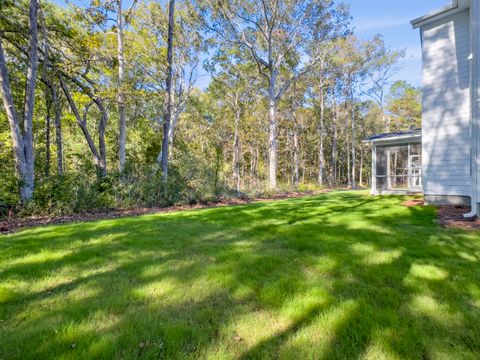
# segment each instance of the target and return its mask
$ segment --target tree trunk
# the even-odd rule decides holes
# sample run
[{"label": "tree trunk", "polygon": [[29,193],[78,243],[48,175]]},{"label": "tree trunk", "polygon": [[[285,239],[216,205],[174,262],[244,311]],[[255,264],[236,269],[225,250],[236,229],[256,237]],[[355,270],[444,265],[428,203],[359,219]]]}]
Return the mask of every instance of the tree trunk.
[{"label": "tree trunk", "polygon": [[[94,162],[97,172],[97,176],[100,178],[106,175],[106,163],[104,159],[102,159],[102,153],[98,151],[93,139],[87,127],[86,120],[86,112],[83,120],[80,115],[79,111],[68,89],[60,76],[60,83],[71,109],[77,121],[77,123],[82,131],[86,140],[94,160]],[[99,129],[99,135],[103,134]],[[105,142],[99,140],[100,144]]]},{"label": "tree trunk", "polygon": [[380,106],[382,121],[383,124],[385,124],[385,131],[386,133],[390,132],[391,127],[390,118],[390,117],[385,115],[384,107],[383,105],[383,101],[382,99]]},{"label": "tree trunk", "polygon": [[364,158],[364,148],[362,145],[361,149],[360,160],[359,177],[359,184],[361,188],[363,185],[363,176]]},{"label": "tree trunk", "polygon": [[166,102],[163,132],[163,137],[161,153],[161,164],[163,180],[166,184],[168,180],[169,134],[170,130],[170,124],[172,113],[172,97],[173,88],[172,84],[173,80],[173,47],[174,25],[174,18],[175,0],[169,0],[169,13],[168,36],[167,63],[168,63],[166,85],[166,93],[167,97]]},{"label": "tree trunk", "polygon": [[5,59],[1,36],[1,31],[0,34],[0,83],[2,90],[2,97],[5,109],[10,126],[16,170],[20,181],[20,197],[23,202],[27,201],[31,198],[30,189],[27,185],[27,163],[25,151],[24,152],[25,147],[23,135],[21,131],[18,116],[15,107],[13,97],[11,91],[9,76],[6,64]]},{"label": "tree trunk", "polygon": [[48,75],[50,51],[49,50],[48,35],[45,22],[45,16],[40,7],[39,12],[41,23],[40,21],[41,29],[41,33],[43,37],[44,64],[43,65],[42,80],[46,85],[50,93],[50,101],[48,108],[48,133],[47,131],[48,139],[48,144],[47,148],[48,152],[48,169],[50,169],[50,139],[51,107],[53,104],[54,112],[55,132],[56,140],[55,138],[57,157],[57,172],[61,177],[63,174],[63,147],[61,127],[61,108],[58,97],[57,88],[52,82]]},{"label": "tree trunk", "polygon": [[182,111],[182,109],[177,106],[174,106],[175,100],[175,93],[172,89],[172,113],[169,132],[169,146],[172,147],[174,143],[176,126],[177,126],[178,120]]},{"label": "tree trunk", "polygon": [[351,159],[350,152],[351,148],[350,137],[349,127],[348,106],[348,99],[345,103],[345,111],[344,128],[346,131],[346,152],[347,174],[347,185],[350,189],[352,187],[351,168]]},{"label": "tree trunk", "polygon": [[356,187],[356,178],[355,174],[356,166],[356,143],[355,145],[356,139],[356,124],[355,107],[353,95],[353,89],[351,89],[351,124],[352,137],[351,146],[351,158],[352,162],[351,171],[351,186],[354,190]]},{"label": "tree trunk", "polygon": [[323,80],[321,77],[320,82],[320,124],[319,129],[320,133],[319,160],[319,165],[318,182],[320,186],[324,186],[325,168],[324,142],[325,133],[324,124],[324,97]]},{"label": "tree trunk", "polygon": [[240,159],[239,136],[239,124],[241,116],[238,101],[238,94],[235,100],[235,113],[234,128],[233,151],[233,178],[237,193],[238,195],[240,192],[241,179],[240,176]]},{"label": "tree trunk", "polygon": [[63,167],[63,141],[62,137],[61,116],[61,105],[59,100],[57,90],[53,84],[51,88],[52,98],[52,102],[54,107],[55,117],[55,138],[57,158],[57,169],[58,175],[62,176],[64,171]]},{"label": "tree trunk", "polygon": [[46,106],[45,129],[45,175],[47,178],[50,174],[51,157],[51,153],[50,149],[51,143],[50,136],[51,132],[50,127],[51,129],[51,114],[52,100],[48,93],[48,86],[45,92],[46,98]]},{"label": "tree trunk", "polygon": [[33,129],[34,97],[36,82],[36,77],[38,66],[38,55],[37,51],[38,43],[38,25],[37,21],[38,3],[36,0],[31,0],[29,4],[29,28],[28,32],[29,38],[29,62],[27,70],[26,86],[23,119],[23,135],[20,125],[20,119],[16,111],[12,94],[10,81],[3,48],[1,33],[0,36],[0,84],[4,106],[9,122],[14,150],[14,158],[17,172],[20,182],[20,198],[22,202],[28,202],[33,197],[34,183],[34,162]]},{"label": "tree trunk", "polygon": [[[108,121],[108,113],[101,99],[92,90],[78,79],[63,72],[60,72],[58,76],[62,88],[73,111],[76,106],[72,99],[68,90],[63,81],[63,77],[67,78],[82,89],[82,90],[91,100],[96,106],[101,114],[101,118],[98,127],[98,139],[99,147],[98,151],[99,159],[98,170],[100,170],[99,176],[104,178],[107,174],[107,158],[106,153],[105,132]],[[81,118],[77,118],[77,122],[79,120],[80,127],[82,122]],[[84,123],[84,128],[88,130]],[[86,122],[86,118],[84,122]]]},{"label": "tree trunk", "polygon": [[335,94],[333,94],[333,125],[332,123],[333,128],[332,151],[332,163],[333,177],[332,182],[333,186],[337,186],[338,182],[337,178],[338,170],[337,164],[338,162],[338,153],[337,149],[338,139],[338,132],[337,125],[339,114],[338,109],[335,98]]},{"label": "tree trunk", "polygon": [[33,121],[35,98],[35,90],[37,77],[38,61],[38,24],[37,20],[38,6],[37,0],[30,0],[29,11],[29,63],[27,71],[24,117],[24,133],[25,157],[27,161],[27,170],[25,187],[28,200],[32,198],[34,187],[34,156],[33,133]]},{"label": "tree trunk", "polygon": [[42,9],[40,7],[38,16],[39,15],[40,20],[39,23],[43,42],[44,62],[42,70],[42,80],[46,86],[44,94],[45,94],[46,111],[45,126],[45,170],[44,168],[45,177],[48,177],[50,173],[51,157],[51,148],[50,150],[51,141],[50,137],[51,131],[51,112],[53,99],[52,98],[51,89],[51,85],[48,79],[48,75],[47,73],[49,65],[49,52],[48,37],[46,28],[45,19]]},{"label": "tree trunk", "polygon": [[294,124],[293,137],[293,154],[294,172],[293,183],[295,188],[298,188],[300,176],[299,175],[299,156],[298,135],[298,131],[297,126],[298,125]]},{"label": "tree trunk", "polygon": [[105,133],[106,127],[108,120],[107,112],[100,100],[96,99],[94,101],[101,113],[101,118],[98,129],[99,135],[99,140],[98,138],[99,145],[99,149],[101,165],[100,170],[101,168],[101,176],[104,177],[107,175],[107,162],[106,158],[107,156],[106,152]]},{"label": "tree trunk", "polygon": [[269,123],[268,132],[269,130],[268,138],[269,172],[268,171],[269,187],[272,189],[276,189],[277,185],[276,172],[277,174],[277,103],[275,95],[275,85],[276,77],[274,73],[270,78],[269,101]]},{"label": "tree trunk", "polygon": [[121,173],[124,171],[126,158],[126,129],[125,102],[125,98],[123,88],[124,83],[125,67],[123,43],[124,40],[123,31],[124,26],[122,8],[122,0],[117,0],[117,48],[118,70],[118,86],[117,103],[119,119],[119,172]]}]

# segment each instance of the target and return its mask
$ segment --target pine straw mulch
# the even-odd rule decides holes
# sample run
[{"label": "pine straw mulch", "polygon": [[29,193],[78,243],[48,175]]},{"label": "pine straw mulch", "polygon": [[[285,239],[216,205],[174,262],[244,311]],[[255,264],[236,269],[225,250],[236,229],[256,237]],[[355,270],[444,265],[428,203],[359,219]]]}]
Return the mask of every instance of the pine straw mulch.
[{"label": "pine straw mulch", "polygon": [[[470,207],[466,206],[457,206],[449,205],[447,206],[437,206],[437,215],[438,221],[442,227],[448,228],[469,229],[480,229],[480,221],[477,217],[465,219],[463,215],[470,212]],[[407,207],[424,206],[424,199],[415,199],[413,200],[408,200],[402,204]]]},{"label": "pine straw mulch", "polygon": [[463,215],[470,212],[470,207],[466,206],[438,206],[438,217],[440,224],[444,227],[448,228],[471,229],[480,229],[480,219],[477,217],[469,218],[465,219]]},{"label": "pine straw mulch", "polygon": [[187,205],[181,205],[165,207],[140,207],[128,209],[117,209],[105,210],[61,216],[35,216],[24,218],[14,216],[0,222],[0,234],[4,234],[16,232],[22,229],[39,226],[54,225],[78,222],[104,220],[160,213],[168,213],[172,212],[190,210],[211,208],[249,204],[262,201],[277,200],[296,198],[330,192],[330,188],[319,191],[295,192],[287,192],[267,197],[249,198],[234,198],[222,199],[218,201],[201,204]]}]

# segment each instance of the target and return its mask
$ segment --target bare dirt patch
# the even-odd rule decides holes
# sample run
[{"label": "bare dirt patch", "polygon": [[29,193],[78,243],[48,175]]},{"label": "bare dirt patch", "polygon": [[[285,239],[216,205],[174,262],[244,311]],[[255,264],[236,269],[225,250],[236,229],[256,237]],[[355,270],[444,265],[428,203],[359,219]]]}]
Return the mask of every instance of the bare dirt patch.
[{"label": "bare dirt patch", "polygon": [[249,198],[230,198],[208,203],[191,205],[187,205],[163,207],[154,207],[150,208],[144,207],[140,207],[129,209],[115,209],[98,211],[94,211],[87,213],[76,214],[61,216],[40,216],[24,218],[12,217],[6,220],[0,222],[0,234],[11,233],[25,228],[50,225],[63,224],[75,222],[92,221],[111,219],[151,214],[210,208],[228,206],[243,205],[263,201],[288,199],[331,192],[330,188],[319,191],[297,192],[286,192],[267,197]]},{"label": "bare dirt patch", "polygon": [[424,200],[422,199],[412,199],[414,200],[409,200],[404,202],[402,205],[406,207],[407,207],[424,206]]}]

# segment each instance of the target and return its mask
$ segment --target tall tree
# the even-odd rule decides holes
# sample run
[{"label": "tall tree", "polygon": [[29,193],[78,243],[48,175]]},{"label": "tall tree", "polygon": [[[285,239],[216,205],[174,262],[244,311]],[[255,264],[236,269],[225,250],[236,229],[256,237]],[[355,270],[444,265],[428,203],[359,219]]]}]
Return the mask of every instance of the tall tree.
[{"label": "tall tree", "polygon": [[130,21],[130,17],[137,0],[133,0],[128,11],[124,13],[123,4],[123,0],[93,0],[87,8],[78,8],[87,22],[91,26],[98,26],[105,36],[109,34],[108,27],[113,26],[116,39],[116,52],[115,56],[117,64],[116,95],[116,100],[118,116],[118,127],[119,131],[118,146],[118,169],[121,174],[124,171],[126,159],[127,127],[126,110],[125,86],[126,68],[124,43],[125,41],[125,30]]},{"label": "tall tree", "polygon": [[162,152],[161,161],[162,174],[164,182],[167,182],[168,178],[169,145],[169,137],[172,113],[173,89],[172,83],[173,81],[173,51],[174,29],[175,17],[174,19],[175,4],[175,0],[169,0],[169,11],[168,34],[167,59],[166,89],[166,100],[164,121],[163,130]]},{"label": "tall tree", "polygon": [[385,116],[385,92],[391,83],[391,78],[403,68],[400,61],[405,55],[405,50],[392,50],[387,47],[381,35],[375,35],[372,40],[363,42],[363,55],[365,59],[364,69],[365,73],[362,86],[362,93],[375,101],[382,111],[382,118],[385,125],[385,131],[390,132],[390,118]]},{"label": "tall tree", "polygon": [[269,167],[268,172],[269,186],[275,189],[277,185],[277,167],[278,103],[284,93],[295,80],[311,70],[320,57],[309,57],[306,61],[302,61],[312,40],[321,41],[337,36],[339,31],[339,24],[345,24],[346,15],[343,8],[334,8],[331,0],[310,0],[301,2],[293,0],[261,0],[259,5],[257,1],[252,0],[240,2],[229,0],[216,3],[210,3],[213,10],[208,23],[208,28],[213,31],[223,40],[240,46],[248,52],[256,63],[260,74],[265,78],[267,85],[268,113],[268,153]]},{"label": "tall tree", "polygon": [[20,196],[23,203],[32,199],[34,188],[34,165],[33,122],[35,99],[35,92],[37,76],[38,62],[38,23],[37,18],[38,8],[38,4],[37,0],[30,0],[29,4],[28,29],[29,48],[28,51],[28,62],[26,78],[26,85],[23,116],[23,132],[21,125],[21,119],[18,115],[12,94],[12,90],[3,45],[2,32],[0,32],[0,83],[5,110],[9,121],[11,132],[11,136],[13,144],[16,167],[20,182]]},{"label": "tall tree", "polygon": [[116,0],[116,11],[117,17],[116,21],[117,25],[117,49],[118,71],[118,85],[117,102],[119,121],[119,172],[121,173],[124,171],[126,158],[126,146],[127,130],[125,110],[125,98],[123,86],[124,86],[125,70],[124,43],[124,19],[122,5],[122,0]]},{"label": "tall tree", "polygon": [[[168,69],[168,40],[169,6],[165,9],[162,5],[154,1],[139,4],[132,16],[132,36],[133,40],[129,51],[133,51],[131,58],[131,67],[135,77],[136,87],[141,89],[144,93],[152,95],[153,102],[165,95],[160,103],[155,105],[155,113],[150,117],[156,126],[163,126],[166,113],[167,97],[166,81]],[[196,81],[198,68],[206,43],[199,29],[199,23],[198,15],[193,10],[193,5],[188,1],[175,1],[174,8],[174,16],[175,28],[173,33],[171,98],[171,110],[169,130],[168,134],[169,146],[168,160],[172,160],[174,137],[181,116],[185,111]],[[162,144],[156,158],[156,162],[161,166],[162,158]]]}]

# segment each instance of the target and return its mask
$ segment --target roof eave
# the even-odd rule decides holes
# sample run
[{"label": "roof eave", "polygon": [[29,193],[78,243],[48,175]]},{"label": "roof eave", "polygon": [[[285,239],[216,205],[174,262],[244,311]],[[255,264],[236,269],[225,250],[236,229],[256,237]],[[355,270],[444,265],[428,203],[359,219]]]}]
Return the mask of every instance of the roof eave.
[{"label": "roof eave", "polygon": [[419,133],[402,135],[390,137],[374,139],[370,140],[365,140],[362,142],[366,143],[377,144],[381,143],[384,144],[392,142],[390,143],[394,143],[403,142],[401,141],[407,142],[415,140],[418,140],[422,138],[422,134],[421,132]]},{"label": "roof eave", "polygon": [[421,17],[415,19],[411,21],[411,24],[414,29],[418,28],[424,25],[441,18],[449,15],[459,9],[459,0],[453,0],[451,5],[449,5],[435,11],[429,13]]}]

